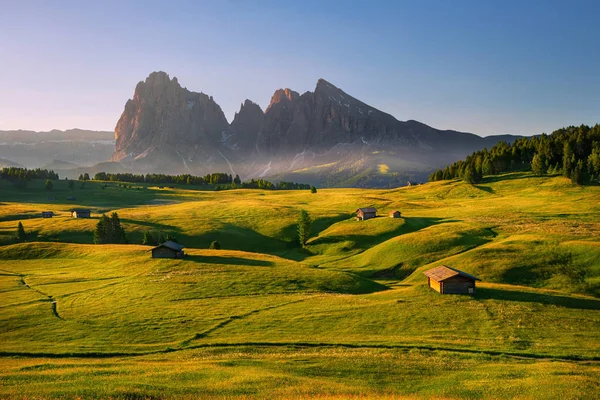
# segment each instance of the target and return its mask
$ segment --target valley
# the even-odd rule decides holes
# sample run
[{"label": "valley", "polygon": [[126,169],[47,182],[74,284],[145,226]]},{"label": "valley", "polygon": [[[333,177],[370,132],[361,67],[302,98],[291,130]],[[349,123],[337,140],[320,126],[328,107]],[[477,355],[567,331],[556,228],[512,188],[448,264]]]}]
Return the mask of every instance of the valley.
[{"label": "valley", "polygon": [[[84,188],[75,187],[76,202],[64,200],[72,191],[65,182],[56,182],[51,201],[39,180],[21,189],[1,180],[0,231],[0,309],[0,384],[3,396],[18,396],[26,381],[28,397],[197,398],[287,398],[291,397],[462,398],[594,398],[599,384],[600,272],[600,187],[576,185],[561,176],[538,177],[526,172],[485,177],[477,186],[454,180],[394,189],[333,189],[278,191],[244,189],[217,191],[175,185],[172,189],[138,183],[126,188],[114,182],[87,181]],[[442,295],[428,288],[424,270],[446,264],[482,278],[474,296]],[[150,259],[149,246],[138,245],[147,231],[172,233],[185,248],[187,256],[182,260]],[[100,213],[118,212],[131,245],[93,245],[93,232]],[[304,249],[297,243],[296,217],[302,208],[313,218],[312,235]],[[22,221],[32,241],[10,245],[18,221]],[[353,219],[357,207],[376,207],[379,217],[364,221]],[[73,219],[68,210],[79,207],[91,208],[92,219]],[[572,258],[567,269],[556,266],[567,254]],[[388,210],[401,210],[401,219],[387,218]],[[55,217],[42,220],[38,213],[54,210]],[[217,239],[222,250],[207,249]]]}]

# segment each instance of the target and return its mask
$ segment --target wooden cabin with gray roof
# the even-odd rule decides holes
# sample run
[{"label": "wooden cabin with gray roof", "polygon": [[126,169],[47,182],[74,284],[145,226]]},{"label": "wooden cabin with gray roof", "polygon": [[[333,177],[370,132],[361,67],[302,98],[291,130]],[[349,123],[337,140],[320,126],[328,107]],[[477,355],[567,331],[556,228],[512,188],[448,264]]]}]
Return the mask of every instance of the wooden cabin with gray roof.
[{"label": "wooden cabin with gray roof", "polygon": [[367,220],[376,217],[377,211],[375,208],[358,208],[356,211],[357,217],[356,215],[356,220]]},{"label": "wooden cabin with gray roof", "polygon": [[168,241],[161,244],[151,249],[152,254],[152,258],[183,258],[184,256],[183,246],[173,241]]},{"label": "wooden cabin with gray roof", "polygon": [[481,279],[462,271],[444,265],[425,271],[424,273],[428,278],[428,286],[441,294],[475,294],[476,282],[477,280],[481,281]]}]

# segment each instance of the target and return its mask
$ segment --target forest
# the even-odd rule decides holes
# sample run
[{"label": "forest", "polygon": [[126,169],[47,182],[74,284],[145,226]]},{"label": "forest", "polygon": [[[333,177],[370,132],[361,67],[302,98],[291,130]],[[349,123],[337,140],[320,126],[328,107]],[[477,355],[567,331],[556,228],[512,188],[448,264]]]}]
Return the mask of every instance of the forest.
[{"label": "forest", "polygon": [[491,148],[474,152],[463,160],[458,161],[434,172],[429,177],[429,181],[436,181],[460,178],[470,183],[478,183],[484,175],[493,175],[516,171],[531,171],[537,175],[555,175],[560,174],[571,179],[574,184],[584,185],[600,181],[600,125],[591,126],[583,125],[578,127],[572,126],[556,130],[549,135],[543,134],[538,136],[521,138],[511,144],[500,142]]}]

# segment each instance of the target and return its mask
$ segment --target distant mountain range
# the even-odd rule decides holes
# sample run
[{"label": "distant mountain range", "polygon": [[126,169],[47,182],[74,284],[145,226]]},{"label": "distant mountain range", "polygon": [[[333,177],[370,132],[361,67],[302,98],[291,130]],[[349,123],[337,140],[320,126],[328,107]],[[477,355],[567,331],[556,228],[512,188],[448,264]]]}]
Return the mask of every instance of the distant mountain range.
[{"label": "distant mountain range", "polygon": [[207,94],[189,91],[164,72],[154,72],[136,86],[132,100],[128,100],[113,133],[75,130],[37,133],[24,131],[0,132],[0,158],[30,167],[48,165],[73,175],[83,171],[132,172],[190,173],[198,175],[214,172],[227,172],[240,175],[242,179],[263,178],[274,180],[290,180],[323,186],[382,187],[406,185],[408,181],[424,181],[431,171],[463,158],[476,150],[492,146],[501,140],[511,142],[520,136],[505,135],[484,137],[450,130],[442,131],[413,120],[401,121],[358,100],[323,79],[318,80],[314,91],[301,94],[289,89],[276,89],[266,110],[250,100],[245,100],[231,123],[227,121],[221,107]]},{"label": "distant mountain range", "polygon": [[227,121],[221,108],[210,95],[193,92],[181,87],[176,78],[171,79],[165,72],[154,72],[136,86],[133,98],[128,101],[115,129],[116,145],[112,160],[124,164],[133,170],[150,171],[203,173],[221,171],[229,171],[244,178],[257,177],[274,177],[331,186],[398,186],[410,180],[423,180],[432,169],[455,161],[478,149],[492,146],[500,140],[511,142],[518,136],[505,135],[482,138],[473,134],[454,131],[441,131],[416,121],[399,121],[392,116],[358,100],[323,79],[318,80],[314,91],[301,94],[289,89],[278,89],[273,95],[269,105],[264,112],[255,102],[245,100],[231,123]]},{"label": "distant mountain range", "polygon": [[39,167],[65,171],[80,166],[91,166],[100,162],[105,161],[111,157],[114,151],[114,132],[108,132],[73,129],[72,130],[62,131],[55,130],[47,132],[38,132],[21,130],[11,131],[0,131],[0,165],[7,166],[24,166],[30,168],[35,168]]}]

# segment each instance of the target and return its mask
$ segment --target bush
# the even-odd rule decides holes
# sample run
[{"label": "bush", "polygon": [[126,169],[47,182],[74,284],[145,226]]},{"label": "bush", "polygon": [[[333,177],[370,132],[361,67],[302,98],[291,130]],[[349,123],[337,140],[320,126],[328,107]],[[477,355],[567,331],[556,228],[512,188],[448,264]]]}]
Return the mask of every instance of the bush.
[{"label": "bush", "polygon": [[210,243],[209,249],[221,250],[221,246],[219,242],[218,241],[214,241]]},{"label": "bush", "polygon": [[315,186],[311,186],[311,190],[310,188],[312,194],[318,193],[317,192],[317,188]]}]

